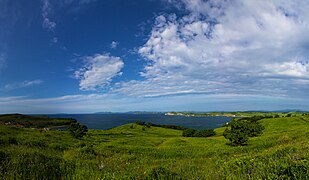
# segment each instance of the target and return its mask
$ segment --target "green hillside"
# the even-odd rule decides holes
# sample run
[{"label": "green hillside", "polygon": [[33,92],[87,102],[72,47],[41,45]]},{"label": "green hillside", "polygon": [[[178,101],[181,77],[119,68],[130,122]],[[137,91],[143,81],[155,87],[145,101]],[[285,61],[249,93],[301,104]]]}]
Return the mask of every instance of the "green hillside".
[{"label": "green hillside", "polygon": [[73,139],[67,131],[41,131],[37,129],[31,129],[5,125],[0,126],[0,176],[4,179],[111,179],[232,179],[309,179],[309,116],[305,115],[293,117],[288,117],[265,119],[260,121],[265,127],[264,133],[258,137],[250,138],[247,146],[240,146],[236,147],[227,145],[228,141],[221,135],[226,128],[216,128],[217,136],[205,138],[193,137],[182,137],[182,131],[155,127],[147,127],[135,124],[128,124],[109,130],[90,130],[82,140]]},{"label": "green hillside", "polygon": [[69,125],[74,122],[76,122],[76,120],[75,119],[67,118],[50,118],[46,116],[34,116],[19,114],[2,114],[4,115],[0,115],[0,125],[7,125],[20,127],[33,128],[44,128],[58,126],[64,126]]}]

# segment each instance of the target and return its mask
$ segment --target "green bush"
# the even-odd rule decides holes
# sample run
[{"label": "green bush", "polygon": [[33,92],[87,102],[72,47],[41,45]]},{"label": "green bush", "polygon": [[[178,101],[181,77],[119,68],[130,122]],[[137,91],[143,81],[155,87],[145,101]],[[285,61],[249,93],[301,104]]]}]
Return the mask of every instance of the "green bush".
[{"label": "green bush", "polygon": [[240,129],[234,129],[232,130],[226,129],[223,134],[223,136],[231,142],[231,145],[246,145],[247,142],[249,137],[248,138],[248,134],[247,134]]},{"label": "green bush", "polygon": [[183,136],[186,137],[193,137],[196,132],[196,130],[194,129],[187,129],[183,131]]},{"label": "green bush", "polygon": [[79,123],[72,123],[69,128],[69,130],[72,136],[78,139],[82,138],[85,134],[86,136],[86,133],[88,130],[87,126],[83,125],[82,125]]},{"label": "green bush", "polygon": [[215,129],[203,129],[205,130],[196,131],[194,135],[194,137],[210,137],[216,135],[215,131],[213,130]]},{"label": "green bush", "polygon": [[247,119],[242,119],[234,120],[228,125],[230,125],[230,129],[227,128],[223,133],[224,137],[230,141],[232,145],[246,145],[247,141],[248,141],[249,137],[254,137],[262,134],[263,130],[264,130],[264,126],[263,126],[256,121],[258,121],[257,119],[259,118],[254,118],[250,119],[246,118]]},{"label": "green bush", "polygon": [[199,130],[191,129],[187,129],[183,131],[183,136],[186,137],[207,137],[214,136],[216,134],[214,130],[215,129],[209,129]]}]

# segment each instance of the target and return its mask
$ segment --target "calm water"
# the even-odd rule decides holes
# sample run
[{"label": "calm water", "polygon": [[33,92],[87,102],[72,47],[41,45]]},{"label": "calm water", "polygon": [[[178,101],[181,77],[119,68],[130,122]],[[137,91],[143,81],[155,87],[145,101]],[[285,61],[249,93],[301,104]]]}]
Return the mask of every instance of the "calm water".
[{"label": "calm water", "polygon": [[163,114],[63,114],[59,115],[49,115],[50,117],[67,118],[73,118],[77,120],[81,123],[86,125],[90,129],[108,129],[129,123],[132,123],[138,121],[150,122],[156,124],[165,124],[182,126],[184,127],[197,129],[214,128],[220,127],[227,122],[231,121],[230,117],[215,116],[201,117],[196,117],[174,116],[166,116]]}]

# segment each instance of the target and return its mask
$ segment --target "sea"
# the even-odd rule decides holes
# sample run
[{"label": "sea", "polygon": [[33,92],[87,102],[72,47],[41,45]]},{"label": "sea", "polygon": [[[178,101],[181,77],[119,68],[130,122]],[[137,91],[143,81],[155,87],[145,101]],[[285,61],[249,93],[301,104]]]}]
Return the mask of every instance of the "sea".
[{"label": "sea", "polygon": [[109,129],[126,124],[131,123],[138,121],[142,121],[156,124],[173,125],[182,126],[187,128],[191,128],[199,130],[204,129],[217,128],[222,126],[226,123],[231,121],[233,117],[217,116],[170,116],[163,113],[145,114],[123,113],[113,113],[111,114],[58,114],[48,115],[49,117],[60,118],[73,118],[82,124],[86,125],[90,129],[96,129],[105,130]]}]

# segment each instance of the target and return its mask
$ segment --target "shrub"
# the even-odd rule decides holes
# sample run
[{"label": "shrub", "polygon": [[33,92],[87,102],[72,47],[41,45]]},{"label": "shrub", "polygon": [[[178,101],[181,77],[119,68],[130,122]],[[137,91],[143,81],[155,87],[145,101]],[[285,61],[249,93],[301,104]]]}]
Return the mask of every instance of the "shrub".
[{"label": "shrub", "polygon": [[210,137],[216,135],[215,131],[213,130],[215,129],[203,129],[205,130],[196,131],[194,135],[194,137]]},{"label": "shrub", "polygon": [[183,131],[183,136],[186,137],[193,137],[196,132],[196,130],[194,129],[187,129]]},{"label": "shrub", "polygon": [[255,137],[261,135],[263,131],[266,128],[257,122],[252,122],[247,124],[248,132],[248,136],[251,137]]},{"label": "shrub", "polygon": [[135,123],[138,125],[146,125],[146,123],[142,121],[136,121]]},{"label": "shrub", "polygon": [[86,136],[86,133],[88,130],[87,126],[83,125],[82,125],[79,123],[72,123],[69,128],[69,130],[72,136],[78,139],[82,138],[85,134]]},{"label": "shrub", "polygon": [[247,142],[249,137],[248,136],[247,134],[240,129],[234,129],[232,130],[226,129],[223,134],[223,136],[231,142],[231,145],[246,145]]}]

